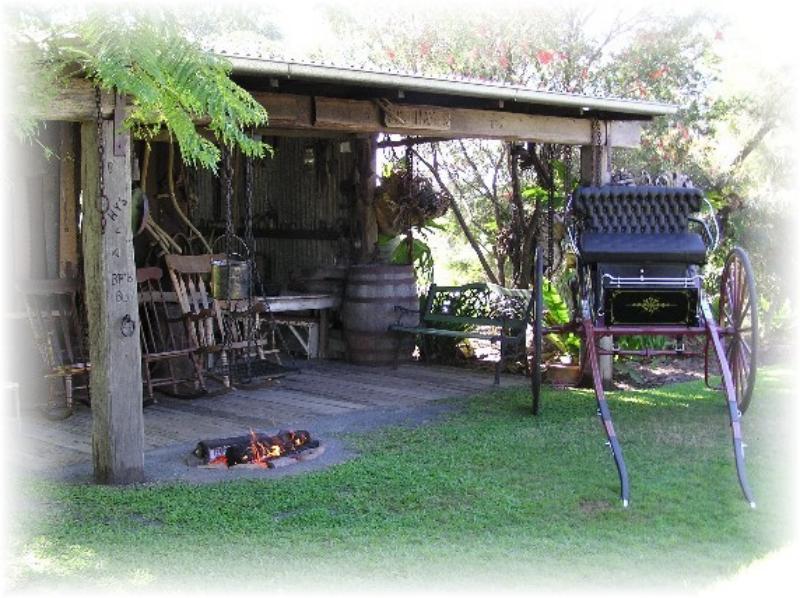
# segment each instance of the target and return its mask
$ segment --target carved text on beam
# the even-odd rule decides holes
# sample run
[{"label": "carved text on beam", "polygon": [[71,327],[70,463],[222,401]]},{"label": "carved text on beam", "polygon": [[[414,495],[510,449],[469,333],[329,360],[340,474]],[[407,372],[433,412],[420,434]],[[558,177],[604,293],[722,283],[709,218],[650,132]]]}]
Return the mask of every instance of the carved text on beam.
[{"label": "carved text on beam", "polygon": [[436,110],[427,108],[405,107],[394,105],[390,111],[385,111],[385,123],[387,127],[405,129],[446,131],[451,129],[451,112],[447,110]]}]

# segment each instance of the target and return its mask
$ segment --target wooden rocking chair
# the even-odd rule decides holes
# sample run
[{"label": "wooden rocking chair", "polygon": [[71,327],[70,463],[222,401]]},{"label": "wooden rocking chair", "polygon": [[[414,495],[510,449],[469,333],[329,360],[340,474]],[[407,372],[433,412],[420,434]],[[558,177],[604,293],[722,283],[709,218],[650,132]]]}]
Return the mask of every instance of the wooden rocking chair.
[{"label": "wooden rocking chair", "polygon": [[265,307],[256,300],[246,309],[246,301],[235,301],[228,310],[227,302],[213,300],[209,284],[212,260],[225,258],[224,254],[204,254],[194,256],[172,255],[165,256],[166,263],[183,315],[187,322],[190,338],[195,343],[199,351],[211,357],[219,356],[222,382],[226,388],[231,386],[229,361],[242,357],[265,360],[267,354],[277,354],[277,349],[265,347],[272,344],[268,336],[262,333],[262,313]]},{"label": "wooden rocking chair", "polygon": [[[184,324],[186,320],[176,305],[169,302],[161,284],[163,272],[159,267],[137,268],[137,278],[143,375],[147,393],[150,403],[154,401],[153,387],[169,386],[174,396],[183,396],[179,391],[179,384],[192,381],[194,388],[191,397],[199,392],[206,393],[206,388],[200,361],[198,355],[198,345],[193,339],[188,326],[176,331],[175,327],[176,323]],[[175,360],[187,360],[191,363],[193,375],[187,376],[176,370]],[[155,369],[160,362],[166,365],[166,372],[158,373]]]},{"label": "wooden rocking chair", "polygon": [[[72,411],[74,390],[83,389],[89,390],[89,376],[90,366],[88,352],[86,321],[79,299],[80,283],[76,278],[30,280],[22,282],[17,286],[23,297],[34,341],[41,355],[46,368],[45,378],[51,381],[60,377],[63,382],[66,407],[68,412]],[[81,376],[86,377],[77,384],[75,378]]]}]

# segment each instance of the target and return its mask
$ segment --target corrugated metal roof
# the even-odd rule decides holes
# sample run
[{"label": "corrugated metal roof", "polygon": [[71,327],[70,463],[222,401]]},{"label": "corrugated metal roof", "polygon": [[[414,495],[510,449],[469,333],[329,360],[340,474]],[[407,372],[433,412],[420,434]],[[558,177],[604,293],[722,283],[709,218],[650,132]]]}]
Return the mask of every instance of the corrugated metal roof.
[{"label": "corrugated metal roof", "polygon": [[615,98],[604,98],[539,90],[529,87],[493,81],[480,80],[451,76],[436,76],[405,72],[397,70],[381,70],[365,66],[361,67],[301,60],[294,60],[264,55],[259,53],[235,52],[219,49],[212,49],[215,53],[228,59],[232,64],[234,74],[366,87],[383,87],[391,89],[503,101],[575,110],[579,114],[590,114],[594,112],[610,113],[645,119],[676,113],[677,106],[663,103]]}]

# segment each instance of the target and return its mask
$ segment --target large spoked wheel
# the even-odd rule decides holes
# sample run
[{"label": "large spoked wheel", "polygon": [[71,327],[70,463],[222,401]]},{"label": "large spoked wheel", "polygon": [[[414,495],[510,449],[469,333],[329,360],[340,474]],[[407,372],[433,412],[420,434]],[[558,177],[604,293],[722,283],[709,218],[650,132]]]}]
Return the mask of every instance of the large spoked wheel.
[{"label": "large spoked wheel", "polygon": [[755,381],[758,331],[757,298],[754,276],[748,255],[742,248],[735,247],[728,257],[722,272],[719,308],[719,325],[724,352],[731,371],[738,409],[743,414],[750,404]]},{"label": "large spoked wheel", "polygon": [[540,410],[541,374],[543,317],[543,269],[541,249],[537,249],[535,256],[535,266],[534,289],[535,297],[533,319],[533,352],[530,371],[531,375],[532,407],[532,411],[534,415],[538,415]]}]

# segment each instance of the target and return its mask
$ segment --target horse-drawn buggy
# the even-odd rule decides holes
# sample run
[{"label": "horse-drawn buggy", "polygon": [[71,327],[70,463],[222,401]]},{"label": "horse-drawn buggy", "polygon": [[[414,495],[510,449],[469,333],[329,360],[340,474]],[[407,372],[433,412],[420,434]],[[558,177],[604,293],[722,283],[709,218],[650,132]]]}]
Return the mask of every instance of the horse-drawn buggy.
[{"label": "horse-drawn buggy", "polygon": [[[703,267],[720,237],[713,209],[698,188],[611,185],[576,189],[566,207],[567,237],[576,256],[576,275],[573,288],[573,320],[565,325],[546,327],[543,318],[543,261],[539,250],[535,262],[532,389],[534,415],[540,411],[541,360],[544,335],[573,332],[582,336],[585,369],[592,379],[600,418],[619,473],[621,498],[625,507],[630,501],[628,477],[621,446],[614,428],[601,377],[600,358],[607,355],[673,355],[677,357],[705,356],[705,384],[712,385],[711,369],[718,367],[730,422],[735,463],[742,492],[752,507],[756,505],[745,474],[741,419],[751,400],[756,373],[757,303],[752,270],[747,254],[738,246],[727,256],[721,277],[718,310],[714,310],[703,288]],[[626,350],[615,344],[614,339],[635,335],[674,338],[674,346],[655,350]],[[705,351],[687,348],[685,341],[691,337],[705,337]]]}]

